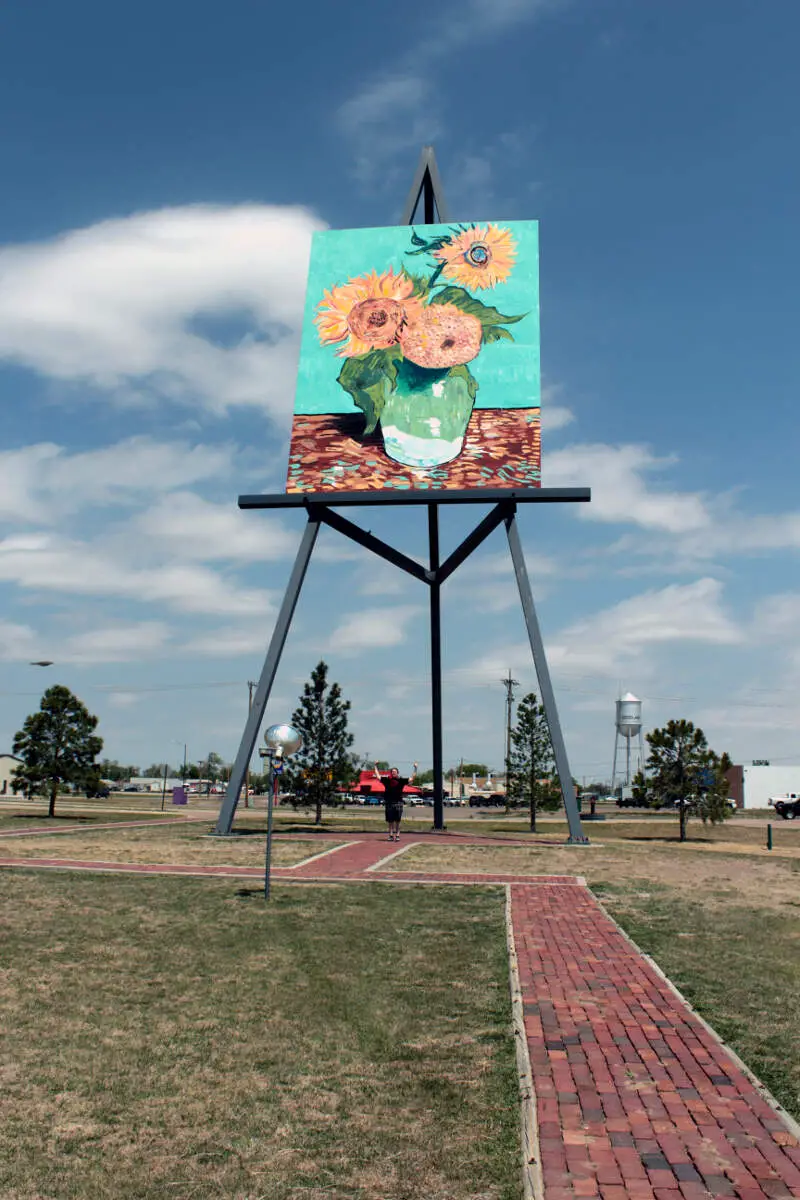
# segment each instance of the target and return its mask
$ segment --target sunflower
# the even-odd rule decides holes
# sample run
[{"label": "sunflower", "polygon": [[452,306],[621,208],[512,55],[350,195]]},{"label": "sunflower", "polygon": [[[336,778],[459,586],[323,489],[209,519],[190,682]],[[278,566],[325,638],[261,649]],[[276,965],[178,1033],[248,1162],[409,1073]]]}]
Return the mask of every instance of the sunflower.
[{"label": "sunflower", "polygon": [[485,227],[475,226],[464,231],[433,252],[434,256],[441,265],[441,274],[463,286],[477,290],[489,288],[505,281],[511,273],[516,255],[516,246],[510,231],[490,224]]},{"label": "sunflower", "polygon": [[320,341],[323,345],[345,343],[336,353],[341,357],[352,357],[396,344],[400,334],[407,322],[416,318],[421,310],[421,302],[412,295],[414,288],[412,281],[403,271],[396,275],[390,268],[379,276],[375,271],[325,291],[314,320],[317,325]]},{"label": "sunflower", "polygon": [[467,363],[475,358],[480,351],[483,326],[477,318],[450,304],[432,304],[424,309],[414,322],[404,326],[400,333],[400,341],[404,356],[416,365],[428,368],[446,368]]}]

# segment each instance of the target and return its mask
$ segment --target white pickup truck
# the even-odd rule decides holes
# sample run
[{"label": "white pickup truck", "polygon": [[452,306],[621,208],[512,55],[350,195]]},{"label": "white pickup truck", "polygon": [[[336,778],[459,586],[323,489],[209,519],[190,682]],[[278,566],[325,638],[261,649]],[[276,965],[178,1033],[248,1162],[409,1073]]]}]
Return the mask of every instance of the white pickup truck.
[{"label": "white pickup truck", "polygon": [[781,796],[769,797],[768,804],[774,808],[776,812],[781,818],[789,820],[800,818],[800,794],[794,793],[789,793]]}]

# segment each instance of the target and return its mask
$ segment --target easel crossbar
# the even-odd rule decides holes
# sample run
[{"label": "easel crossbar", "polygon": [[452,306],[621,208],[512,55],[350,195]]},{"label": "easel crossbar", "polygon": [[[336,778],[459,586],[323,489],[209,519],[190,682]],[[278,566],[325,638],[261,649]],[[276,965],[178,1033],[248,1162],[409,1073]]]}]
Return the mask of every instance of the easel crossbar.
[{"label": "easel crossbar", "polygon": [[416,561],[369,532],[364,530],[338,513],[323,505],[309,506],[309,518],[326,524],[375,554],[423,582],[430,583],[430,572]]}]

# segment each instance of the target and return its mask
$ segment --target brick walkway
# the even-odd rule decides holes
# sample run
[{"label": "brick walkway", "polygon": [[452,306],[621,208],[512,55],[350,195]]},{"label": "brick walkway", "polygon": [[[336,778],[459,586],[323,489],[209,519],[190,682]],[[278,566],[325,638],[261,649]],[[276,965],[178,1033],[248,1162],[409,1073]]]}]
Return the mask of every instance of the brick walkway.
[{"label": "brick walkway", "polygon": [[800,1148],[790,1130],[732,1058],[600,908],[588,889],[553,885],[534,888],[512,887],[512,913],[522,990],[524,1018],[538,1110],[538,1127],[546,1200],[599,1196],[606,1200],[675,1200],[727,1195],[745,1200],[800,1196]]},{"label": "brick walkway", "polygon": [[[729,1053],[615,925],[577,877],[431,874],[403,870],[395,852],[418,842],[441,841],[442,835],[409,835],[397,845],[372,832],[343,837],[347,844],[291,868],[274,868],[273,878],[280,883],[509,884],[526,1036],[533,1077],[544,1200],[599,1197],[605,1200],[703,1200],[710,1196],[776,1200],[800,1196],[800,1149],[791,1124],[779,1115]],[[263,879],[261,867],[136,864],[2,857],[0,866]],[[457,841],[491,841],[466,836]]]}]

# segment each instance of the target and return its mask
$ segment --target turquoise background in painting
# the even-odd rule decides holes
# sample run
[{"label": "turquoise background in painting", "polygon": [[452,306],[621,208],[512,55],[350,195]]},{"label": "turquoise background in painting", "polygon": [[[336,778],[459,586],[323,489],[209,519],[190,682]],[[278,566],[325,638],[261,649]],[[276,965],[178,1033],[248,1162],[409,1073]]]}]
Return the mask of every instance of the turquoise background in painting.
[{"label": "turquoise background in painting", "polygon": [[[403,266],[415,274],[433,274],[434,262],[426,255],[410,257],[412,226],[318,232],[313,235],[294,412],[301,415],[358,412],[350,397],[336,381],[344,361],[336,352],[339,346],[321,346],[314,319],[325,290],[376,269],[379,274],[392,266],[396,274]],[[527,314],[523,320],[509,327],[515,342],[500,341],[484,347],[468,367],[479,383],[476,408],[526,408],[540,405],[539,276],[538,221],[493,223],[511,230],[517,247],[516,262],[507,282],[481,291],[470,290],[470,294],[507,315]],[[414,227],[425,240],[453,229],[447,225],[422,225]],[[438,284],[452,283],[440,275]]]}]

